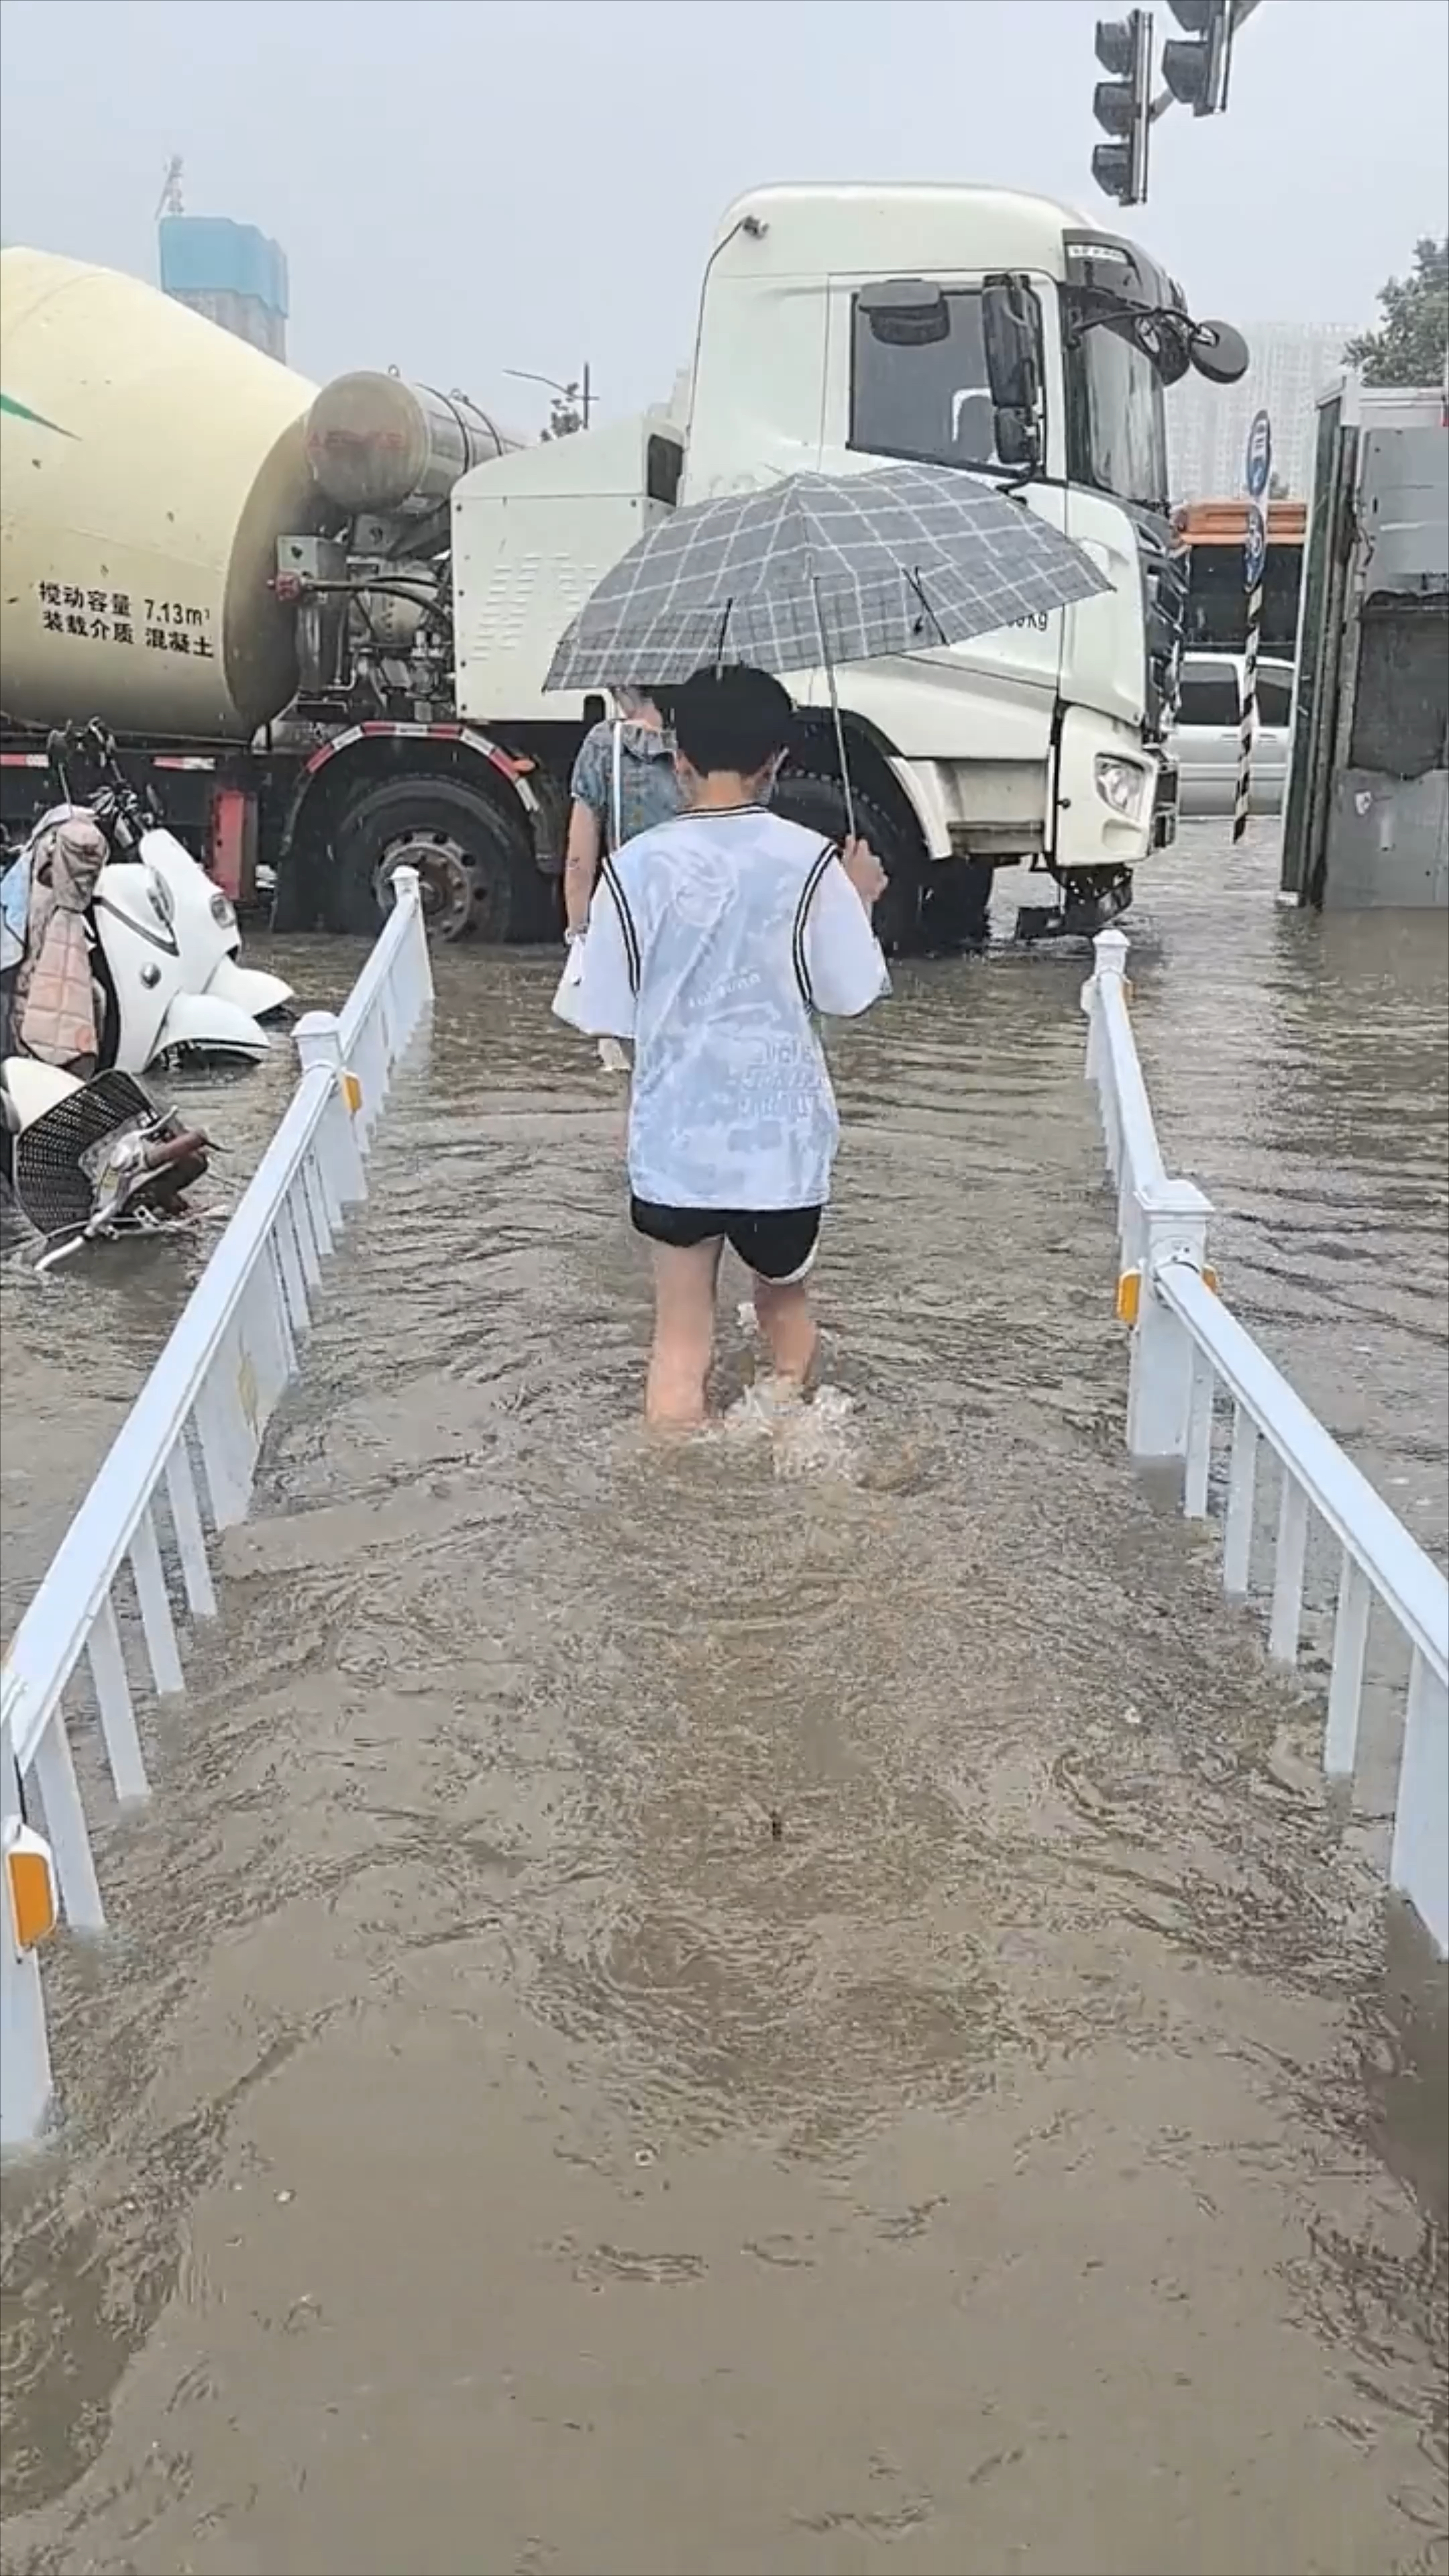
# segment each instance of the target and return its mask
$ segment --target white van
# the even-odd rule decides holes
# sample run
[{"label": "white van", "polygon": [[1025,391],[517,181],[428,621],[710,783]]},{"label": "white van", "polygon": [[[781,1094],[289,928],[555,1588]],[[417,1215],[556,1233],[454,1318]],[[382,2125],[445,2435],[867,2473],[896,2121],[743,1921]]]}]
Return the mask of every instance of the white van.
[{"label": "white van", "polygon": [[[1230,815],[1235,809],[1244,665],[1242,655],[1196,651],[1183,655],[1177,715],[1169,749],[1179,768],[1179,814],[1185,819]],[[1294,672],[1291,662],[1260,656],[1257,669],[1257,717],[1251,783],[1251,812],[1276,815],[1283,806],[1290,753]]]}]

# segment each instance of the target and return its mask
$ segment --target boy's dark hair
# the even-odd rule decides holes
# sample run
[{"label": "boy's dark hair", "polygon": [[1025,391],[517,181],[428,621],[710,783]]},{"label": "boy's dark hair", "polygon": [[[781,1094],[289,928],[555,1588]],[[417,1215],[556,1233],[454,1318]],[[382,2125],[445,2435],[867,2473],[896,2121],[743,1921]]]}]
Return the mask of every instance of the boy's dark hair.
[{"label": "boy's dark hair", "polygon": [[776,678],[744,664],[699,670],[674,694],[673,729],[677,746],[697,774],[728,772],[751,778],[790,743],[794,710],[788,693]]}]

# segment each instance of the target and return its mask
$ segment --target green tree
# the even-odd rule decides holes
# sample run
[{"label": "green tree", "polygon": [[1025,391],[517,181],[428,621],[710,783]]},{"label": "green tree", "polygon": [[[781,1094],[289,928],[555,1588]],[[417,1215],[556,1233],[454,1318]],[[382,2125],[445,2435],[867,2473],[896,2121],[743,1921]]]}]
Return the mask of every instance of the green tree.
[{"label": "green tree", "polygon": [[570,382],[559,395],[555,395],[551,402],[549,425],[541,434],[543,441],[555,440],[581,431],[585,425],[582,405],[581,386],[576,382]]},{"label": "green tree", "polygon": [[1415,244],[1412,274],[1404,278],[1391,278],[1379,293],[1383,327],[1350,341],[1344,356],[1362,369],[1366,382],[1377,385],[1435,387],[1443,383],[1449,344],[1449,241],[1425,236]]}]

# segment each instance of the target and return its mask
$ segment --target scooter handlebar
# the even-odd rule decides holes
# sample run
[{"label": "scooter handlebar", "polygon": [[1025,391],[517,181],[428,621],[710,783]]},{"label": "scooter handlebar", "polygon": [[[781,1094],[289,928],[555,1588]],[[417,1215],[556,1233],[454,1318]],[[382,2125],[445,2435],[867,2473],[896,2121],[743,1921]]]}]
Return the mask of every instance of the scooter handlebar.
[{"label": "scooter handlebar", "polygon": [[142,1169],[148,1174],[163,1170],[192,1159],[206,1157],[211,1142],[203,1131],[191,1130],[147,1145],[142,1156]]}]

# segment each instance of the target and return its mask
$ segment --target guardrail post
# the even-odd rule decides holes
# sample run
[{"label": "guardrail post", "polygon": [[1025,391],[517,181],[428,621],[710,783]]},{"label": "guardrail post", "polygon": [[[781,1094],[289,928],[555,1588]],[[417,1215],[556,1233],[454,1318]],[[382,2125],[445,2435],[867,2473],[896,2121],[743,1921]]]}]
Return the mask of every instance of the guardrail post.
[{"label": "guardrail post", "polygon": [[1121,931],[1110,928],[1098,934],[1093,941],[1094,968],[1091,976],[1081,989],[1080,1005],[1088,1021],[1086,1079],[1095,1085],[1101,1082],[1101,1053],[1100,988],[1109,981],[1125,987],[1129,942]]},{"label": "guardrail post", "polygon": [[423,906],[420,873],[414,868],[402,864],[394,871],[393,882],[399,907],[411,913],[409,978],[419,1016],[427,1007],[433,995],[432,961]]},{"label": "guardrail post", "polygon": [[11,1863],[21,1861],[24,1844],[33,1843],[37,1851],[24,1857],[48,1870],[48,1857],[39,1837],[26,1833],[14,1751],[8,1726],[0,1734],[0,1852],[3,1856],[3,1883],[0,1887],[0,2145],[6,2148],[31,2143],[43,2130],[53,2092],[44,2003],[34,1941],[23,1942],[16,1911],[16,1876]]},{"label": "guardrail post", "polygon": [[1449,1691],[1416,1650],[1412,1660],[1390,1866],[1390,1884],[1412,1901],[1442,1953],[1449,1953]]},{"label": "guardrail post", "polygon": [[335,1100],[319,1132],[319,1143],[325,1156],[333,1193],[339,1206],[360,1203],[367,1195],[363,1158],[353,1119],[361,1100],[347,1096],[357,1080],[344,1063],[339,1023],[334,1013],[312,1012],[298,1021],[294,1034],[304,1074],[320,1064],[333,1078]]},{"label": "guardrail post", "polygon": [[1155,1274],[1164,1263],[1182,1260],[1201,1272],[1205,1263],[1207,1219],[1211,1213],[1211,1202],[1191,1183],[1167,1180],[1136,1196],[1143,1260],[1131,1354],[1127,1432],[1129,1453],[1137,1461],[1179,1460],[1186,1456],[1194,1383],[1194,1345],[1190,1333],[1155,1292]]}]

